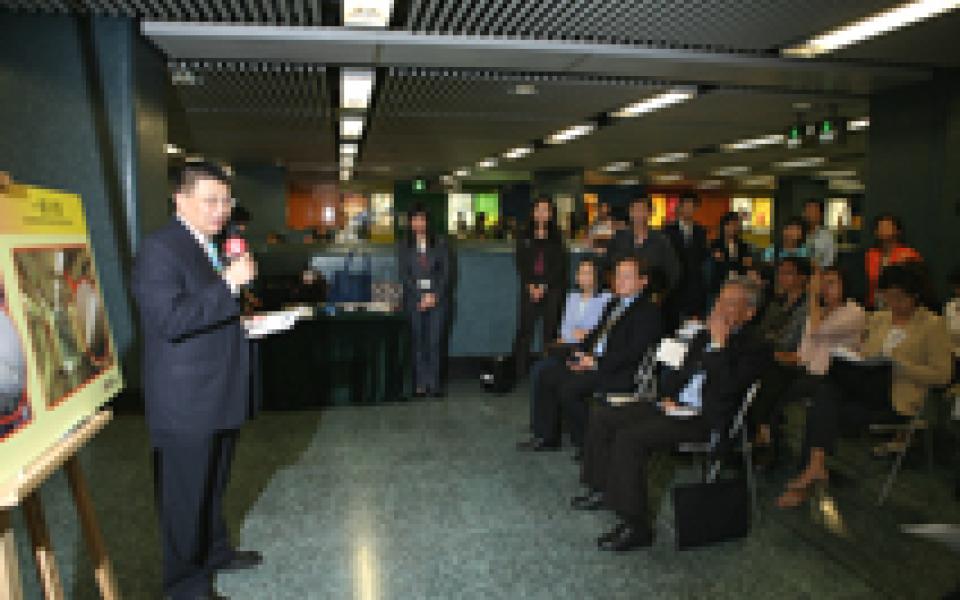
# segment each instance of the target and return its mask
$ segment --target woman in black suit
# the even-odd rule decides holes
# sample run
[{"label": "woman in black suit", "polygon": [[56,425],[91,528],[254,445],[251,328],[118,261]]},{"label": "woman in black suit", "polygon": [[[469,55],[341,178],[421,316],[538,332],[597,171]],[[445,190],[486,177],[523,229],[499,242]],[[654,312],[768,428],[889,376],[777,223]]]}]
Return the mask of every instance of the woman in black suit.
[{"label": "woman in black suit", "polygon": [[721,220],[718,238],[711,243],[708,264],[709,271],[708,276],[710,295],[714,297],[731,274],[744,274],[746,270],[754,265],[754,259],[752,249],[742,238],[741,216],[735,212],[727,212]]},{"label": "woman in black suit", "polygon": [[542,319],[542,336],[545,344],[557,335],[567,279],[567,258],[561,233],[557,225],[555,207],[547,197],[536,199],[532,207],[529,224],[517,241],[515,258],[519,276],[520,286],[518,309],[518,324],[513,351],[518,377],[524,377],[529,366],[530,345],[536,321]]},{"label": "woman in black suit", "polygon": [[398,264],[403,293],[403,306],[410,322],[414,376],[415,396],[429,395],[442,396],[440,384],[441,346],[448,310],[450,266],[448,246],[445,239],[430,232],[428,211],[424,205],[417,204],[410,213],[410,235],[398,248]]}]

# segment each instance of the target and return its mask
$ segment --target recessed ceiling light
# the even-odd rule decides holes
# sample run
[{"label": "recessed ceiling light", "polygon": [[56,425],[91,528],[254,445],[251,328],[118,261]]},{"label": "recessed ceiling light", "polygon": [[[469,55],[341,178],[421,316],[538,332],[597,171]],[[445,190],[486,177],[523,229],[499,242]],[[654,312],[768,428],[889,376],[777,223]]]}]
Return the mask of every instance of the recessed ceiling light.
[{"label": "recessed ceiling light", "polygon": [[713,189],[725,186],[725,181],[718,179],[709,179],[705,180],[701,180],[696,187],[699,189]]},{"label": "recessed ceiling light", "polygon": [[683,180],[685,176],[681,173],[674,172],[672,173],[657,173],[652,175],[653,180],[659,183],[675,183]]},{"label": "recessed ceiling light", "polygon": [[629,179],[622,179],[617,181],[618,185],[631,186],[640,185],[640,180],[633,178]]},{"label": "recessed ceiling light", "polygon": [[502,155],[505,159],[518,159],[528,155],[534,151],[531,147],[521,146],[509,150]]},{"label": "recessed ceiling light", "polygon": [[754,149],[761,147],[784,144],[786,140],[786,136],[782,134],[769,134],[767,135],[745,139],[735,142],[721,145],[721,148],[725,151],[730,152]]},{"label": "recessed ceiling light", "polygon": [[343,26],[370,27],[386,27],[389,23],[393,7],[393,0],[343,0]]},{"label": "recessed ceiling light", "polygon": [[803,58],[810,58],[825,54],[942,14],[960,7],[960,0],[915,0],[875,14],[831,30],[813,38],[802,44],[781,51],[782,55]]},{"label": "recessed ceiling light", "polygon": [[854,119],[847,122],[847,130],[853,132],[860,131],[869,128],[870,124],[870,120],[869,117],[859,117],[861,118]]},{"label": "recessed ceiling light", "polygon": [[834,170],[825,170],[817,171],[816,175],[825,178],[853,178],[857,177],[857,171],[852,169],[836,169]]},{"label": "recessed ceiling light", "polygon": [[339,177],[340,181],[347,181],[351,179],[352,175],[352,171],[348,169],[341,169],[339,172]]},{"label": "recessed ceiling light", "polygon": [[340,134],[343,139],[357,139],[361,137],[364,127],[364,118],[360,116],[343,116],[340,121]]},{"label": "recessed ceiling light", "polygon": [[341,72],[340,107],[346,109],[366,109],[370,104],[374,83],[374,73],[372,69],[364,69],[344,68]]},{"label": "recessed ceiling light", "polygon": [[634,117],[659,110],[688,100],[696,96],[696,88],[677,88],[625,106],[617,111],[610,113],[610,116],[620,118]]},{"label": "recessed ceiling light", "polygon": [[586,123],[572,126],[551,134],[545,141],[547,144],[561,144],[566,142],[586,135],[594,131],[597,125],[593,123]]},{"label": "recessed ceiling light", "polygon": [[823,157],[805,157],[777,162],[773,163],[773,167],[778,168],[805,168],[819,166],[825,163],[826,159]]},{"label": "recessed ceiling light", "polygon": [[477,166],[481,168],[491,168],[496,167],[497,163],[497,158],[489,157],[477,163]]},{"label": "recessed ceiling light", "polygon": [[633,167],[633,163],[628,161],[616,161],[603,166],[600,169],[607,172],[614,172],[625,171]]},{"label": "recessed ceiling light", "polygon": [[164,147],[166,154],[171,155],[178,155],[183,153],[183,150],[174,144],[168,143]]},{"label": "recessed ceiling light", "polygon": [[343,168],[352,168],[355,164],[355,157],[352,155],[342,155],[340,158],[340,166]]},{"label": "recessed ceiling light", "polygon": [[776,186],[776,178],[772,175],[752,175],[754,176],[744,177],[739,180],[741,185],[745,187],[756,187],[772,189]]},{"label": "recessed ceiling light", "polygon": [[344,143],[340,145],[340,155],[354,155],[358,154],[358,144],[354,143]]},{"label": "recessed ceiling light", "polygon": [[672,152],[646,158],[647,163],[660,164],[665,163],[680,162],[689,158],[689,154],[685,152]]},{"label": "recessed ceiling light", "polygon": [[457,177],[465,177],[469,176],[471,172],[469,169],[465,168],[461,168],[457,170],[455,170],[453,174]]},{"label": "recessed ceiling light", "polygon": [[726,177],[742,175],[750,172],[750,167],[738,165],[736,166],[730,166],[722,167],[712,170],[711,174],[718,177]]},{"label": "recessed ceiling light", "polygon": [[804,111],[812,109],[812,104],[808,102],[794,102],[792,105],[793,109],[800,111]]},{"label": "recessed ceiling light", "polygon": [[517,95],[534,95],[538,93],[536,86],[532,84],[517,84],[511,91],[512,94]]}]

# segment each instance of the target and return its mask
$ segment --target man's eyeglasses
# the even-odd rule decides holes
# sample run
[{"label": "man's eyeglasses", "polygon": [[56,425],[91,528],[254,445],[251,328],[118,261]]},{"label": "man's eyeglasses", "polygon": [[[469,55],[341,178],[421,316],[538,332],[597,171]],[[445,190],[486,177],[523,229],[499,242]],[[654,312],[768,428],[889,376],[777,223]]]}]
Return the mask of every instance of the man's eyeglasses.
[{"label": "man's eyeglasses", "polygon": [[232,209],[236,206],[236,199],[229,197],[203,197],[199,199],[201,204],[205,209],[212,210],[222,206]]}]

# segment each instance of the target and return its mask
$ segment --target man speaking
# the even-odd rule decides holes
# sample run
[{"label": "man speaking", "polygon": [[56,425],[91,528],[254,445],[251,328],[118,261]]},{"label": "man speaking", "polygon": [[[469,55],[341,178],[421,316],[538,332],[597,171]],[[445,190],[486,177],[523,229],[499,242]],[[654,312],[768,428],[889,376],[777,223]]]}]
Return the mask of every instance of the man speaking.
[{"label": "man speaking", "polygon": [[240,317],[239,290],[255,278],[255,263],[247,252],[228,260],[220,254],[214,240],[226,224],[233,205],[228,178],[221,168],[211,163],[187,163],[176,176],[174,195],[176,215],[167,225],[144,239],[134,265],[132,285],[141,318],[143,342],[143,378],[147,420],[153,451],[155,480],[163,558],[163,588],[165,597],[175,600],[222,598],[215,590],[214,577],[217,571],[256,567],[262,560],[258,552],[235,550],[230,543],[222,508],[237,431],[248,415],[249,354]]}]

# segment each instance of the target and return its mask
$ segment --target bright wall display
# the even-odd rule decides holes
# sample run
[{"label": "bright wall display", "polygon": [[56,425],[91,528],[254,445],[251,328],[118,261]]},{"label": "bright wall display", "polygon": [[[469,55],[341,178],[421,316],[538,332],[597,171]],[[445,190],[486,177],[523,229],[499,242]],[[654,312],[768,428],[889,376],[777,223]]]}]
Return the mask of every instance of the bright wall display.
[{"label": "bright wall display", "polygon": [[830,198],[827,204],[826,217],[826,224],[828,228],[836,230],[843,230],[851,227],[853,220],[851,205],[847,198]]},{"label": "bright wall display", "polygon": [[499,223],[500,213],[500,201],[498,193],[477,193],[473,195],[473,209],[475,215],[483,214],[484,227],[487,229],[494,227]]},{"label": "bright wall display", "polygon": [[450,193],[448,196],[448,233],[464,236],[474,228],[475,218],[472,193]]},{"label": "bright wall display", "polygon": [[394,197],[392,193],[386,192],[376,192],[371,194],[370,199],[371,221],[371,238],[375,241],[388,242],[393,240],[394,236]]},{"label": "bright wall display", "polygon": [[78,423],[117,393],[123,386],[79,195],[25,186],[14,186],[0,195],[0,347],[0,482],[7,481]]}]

